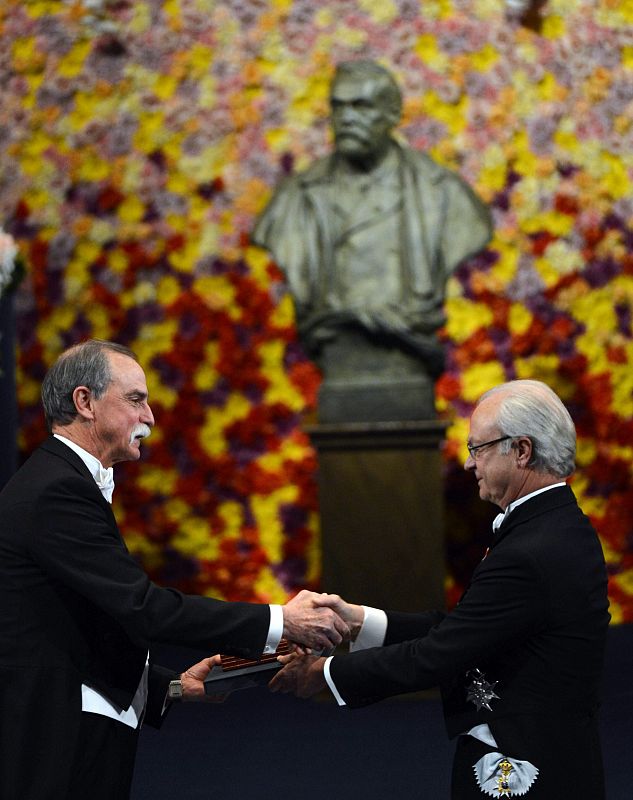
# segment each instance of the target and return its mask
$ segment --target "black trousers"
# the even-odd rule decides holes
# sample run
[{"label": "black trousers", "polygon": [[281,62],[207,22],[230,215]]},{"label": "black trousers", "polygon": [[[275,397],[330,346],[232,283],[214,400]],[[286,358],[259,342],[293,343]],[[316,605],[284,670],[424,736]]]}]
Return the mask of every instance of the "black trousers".
[{"label": "black trousers", "polygon": [[130,793],[138,740],[138,731],[112,719],[92,713],[82,713],[79,743],[75,753],[67,800],[128,800]]}]

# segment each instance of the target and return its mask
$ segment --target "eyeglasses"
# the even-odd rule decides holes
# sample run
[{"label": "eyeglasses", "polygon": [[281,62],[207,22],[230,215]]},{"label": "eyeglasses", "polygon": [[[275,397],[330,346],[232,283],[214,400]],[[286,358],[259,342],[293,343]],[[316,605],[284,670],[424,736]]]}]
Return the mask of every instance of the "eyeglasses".
[{"label": "eyeglasses", "polygon": [[507,435],[476,445],[467,444],[467,448],[470,456],[473,460],[477,460],[478,454],[481,449],[500,442],[510,439],[517,438],[512,436]]}]

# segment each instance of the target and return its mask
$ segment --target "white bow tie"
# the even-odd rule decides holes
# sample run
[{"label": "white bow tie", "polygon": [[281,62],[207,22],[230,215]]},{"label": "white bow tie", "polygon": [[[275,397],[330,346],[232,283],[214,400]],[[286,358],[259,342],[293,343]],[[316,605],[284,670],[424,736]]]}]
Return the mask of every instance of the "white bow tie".
[{"label": "white bow tie", "polygon": [[496,532],[502,524],[506,518],[508,514],[507,508],[506,511],[498,514],[495,518],[492,523],[492,528],[493,532]]},{"label": "white bow tie", "polygon": [[99,469],[95,477],[96,482],[104,497],[107,501],[111,503],[114,488],[113,467],[106,469],[99,465]]}]

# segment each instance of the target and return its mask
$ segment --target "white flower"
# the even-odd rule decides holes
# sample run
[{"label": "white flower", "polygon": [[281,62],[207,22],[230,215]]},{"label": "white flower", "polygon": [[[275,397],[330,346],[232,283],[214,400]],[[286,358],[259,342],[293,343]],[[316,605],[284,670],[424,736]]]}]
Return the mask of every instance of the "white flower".
[{"label": "white flower", "polygon": [[15,267],[18,250],[13,237],[5,233],[0,227],[0,297],[11,281]]}]

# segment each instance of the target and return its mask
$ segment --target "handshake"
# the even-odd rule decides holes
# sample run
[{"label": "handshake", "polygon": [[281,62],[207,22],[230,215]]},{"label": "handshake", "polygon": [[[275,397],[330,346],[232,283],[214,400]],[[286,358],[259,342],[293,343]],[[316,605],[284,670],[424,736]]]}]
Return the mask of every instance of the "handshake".
[{"label": "handshake", "polygon": [[[347,603],[338,595],[303,590],[282,607],[283,615],[283,637],[289,645],[284,655],[265,656],[257,662],[244,661],[241,673],[266,675],[264,670],[281,666],[268,685],[272,692],[292,692],[299,697],[311,697],[326,686],[323,674],[323,665],[326,656],[338,645],[355,639],[363,623],[364,613],[362,606]],[[229,692],[224,692],[220,687],[217,693],[213,693],[213,677],[222,677],[223,661],[221,655],[214,655],[191,667],[182,674],[183,699],[221,702]],[[242,665],[241,659],[231,659],[231,671]],[[218,681],[219,688],[225,681]]]}]

